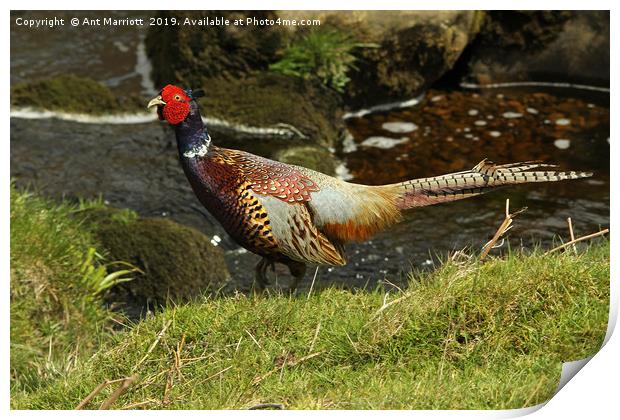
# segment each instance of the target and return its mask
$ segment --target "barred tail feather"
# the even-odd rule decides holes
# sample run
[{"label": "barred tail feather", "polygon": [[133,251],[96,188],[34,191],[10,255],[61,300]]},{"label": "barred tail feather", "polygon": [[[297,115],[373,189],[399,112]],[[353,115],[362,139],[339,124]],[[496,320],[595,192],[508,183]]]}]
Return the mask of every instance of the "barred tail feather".
[{"label": "barred tail feather", "polygon": [[535,171],[534,169],[553,168],[558,166],[533,161],[500,165],[496,165],[485,159],[469,171],[466,171],[428,178],[417,179],[384,186],[396,191],[397,196],[396,205],[400,210],[415,207],[424,206],[467,198],[479,195],[502,186],[527,183],[544,182],[551,182],[584,178],[592,176],[591,172],[563,172],[544,170]]}]

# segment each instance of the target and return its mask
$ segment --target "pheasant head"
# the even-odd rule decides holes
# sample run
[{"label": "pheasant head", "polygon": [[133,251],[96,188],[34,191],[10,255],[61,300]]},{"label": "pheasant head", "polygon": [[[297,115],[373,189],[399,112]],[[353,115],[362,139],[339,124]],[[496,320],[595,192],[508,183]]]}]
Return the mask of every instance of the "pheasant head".
[{"label": "pheasant head", "polygon": [[184,121],[190,112],[190,102],[194,99],[203,95],[201,90],[192,91],[183,89],[174,85],[169,84],[161,90],[159,95],[148,103],[147,109],[157,105],[157,112],[160,120],[165,120],[172,125],[176,125]]}]

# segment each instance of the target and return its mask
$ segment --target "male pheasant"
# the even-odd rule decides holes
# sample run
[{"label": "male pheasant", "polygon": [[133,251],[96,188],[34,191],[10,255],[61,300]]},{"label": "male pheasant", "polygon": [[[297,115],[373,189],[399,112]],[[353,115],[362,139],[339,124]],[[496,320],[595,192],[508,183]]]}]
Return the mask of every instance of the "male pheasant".
[{"label": "male pheasant", "polygon": [[293,289],[306,272],[306,264],[341,266],[346,264],[344,244],[350,241],[362,241],[400,221],[403,210],[473,197],[505,185],[566,180],[588,177],[592,173],[578,172],[559,172],[536,169],[556,166],[534,162],[525,162],[500,165],[484,160],[470,170],[428,178],[417,179],[381,186],[371,186],[349,183],[303,167],[281,163],[242,151],[223,148],[213,145],[195,100],[196,94],[168,84],[158,96],[149,102],[148,107],[157,106],[159,118],[174,126],[182,167],[198,199],[241,246],[262,257],[256,268],[256,285],[263,289],[267,283],[266,270],[276,262],[286,264],[294,278]]}]

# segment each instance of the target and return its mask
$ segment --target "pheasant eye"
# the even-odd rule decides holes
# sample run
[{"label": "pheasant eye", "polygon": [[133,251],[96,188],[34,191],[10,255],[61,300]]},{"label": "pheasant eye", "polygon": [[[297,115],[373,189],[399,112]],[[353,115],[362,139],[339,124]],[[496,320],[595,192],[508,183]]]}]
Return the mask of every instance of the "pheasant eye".
[{"label": "pheasant eye", "polygon": [[180,94],[179,96],[178,94],[174,96],[174,100],[176,101],[180,101],[181,99]]}]

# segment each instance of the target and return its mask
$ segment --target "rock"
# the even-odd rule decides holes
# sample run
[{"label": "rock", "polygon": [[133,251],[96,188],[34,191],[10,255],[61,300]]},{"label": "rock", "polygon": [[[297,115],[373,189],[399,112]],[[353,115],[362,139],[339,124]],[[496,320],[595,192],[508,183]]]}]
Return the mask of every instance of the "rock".
[{"label": "rock", "polygon": [[351,34],[362,43],[376,45],[376,47],[362,47],[355,50],[358,59],[353,70],[348,73],[351,80],[347,86],[344,99],[348,107],[353,109],[401,99],[408,99],[418,95],[451,68],[479,28],[483,13],[472,11],[433,11],[361,11],[339,12],[284,11],[277,14],[283,18],[311,19],[316,18],[321,19],[321,26],[330,25]]},{"label": "rock", "polygon": [[86,223],[90,225],[96,237],[108,254],[108,260],[127,262],[141,269],[144,274],[133,274],[134,279],[128,282],[119,284],[112,289],[107,299],[118,304],[129,314],[139,313],[170,301],[177,303],[195,298],[207,293],[215,293],[225,288],[231,281],[222,250],[213,245],[209,238],[196,230],[162,218],[140,218],[132,211],[106,208],[86,211],[83,216]]},{"label": "rock", "polygon": [[464,63],[459,63],[460,73],[477,83],[492,83],[513,81],[536,80],[559,82],[593,83],[608,86],[610,75],[610,30],[609,11],[492,11],[487,13],[479,35],[464,55]]},{"label": "rock", "polygon": [[408,99],[416,96],[429,87],[453,66],[477,30],[479,14],[472,12],[463,12],[448,19],[427,20],[420,22],[413,18],[407,26],[400,29],[395,28],[384,34],[378,42],[381,47],[360,49],[360,58],[357,65],[357,69],[350,74],[352,80],[348,87],[346,101],[350,107],[357,108],[398,99]]},{"label": "rock", "polygon": [[[185,83],[186,87],[202,85],[206,80],[217,79],[234,80],[254,71],[267,69],[269,63],[275,60],[276,52],[284,43],[288,33],[282,26],[274,25],[241,26],[231,25],[206,26],[190,24],[173,26],[151,26],[145,41],[147,51],[153,66],[153,79],[156,85],[162,86],[172,82]],[[223,18],[231,21],[253,17],[260,19],[267,19],[275,17],[274,11],[191,11],[186,12],[164,11],[157,14],[156,18],[171,20],[176,18],[179,22],[189,19],[195,20]],[[209,85],[205,83],[204,88],[209,89]]]},{"label": "rock", "polygon": [[262,72],[246,78],[224,83],[214,81],[206,83],[207,96],[201,103],[204,114],[226,120],[232,125],[243,125],[257,128],[265,127],[290,129],[292,136],[267,136],[253,135],[238,136],[233,134],[230,138],[218,139],[230,146],[238,146],[250,151],[261,152],[265,155],[273,155],[273,149],[292,145],[312,144],[330,147],[336,143],[344,129],[339,107],[340,103],[338,96],[312,81],[266,72]]},{"label": "rock", "polygon": [[120,96],[114,93],[107,87],[89,78],[67,75],[63,75],[32,82],[18,84],[11,88],[11,106],[30,107],[38,109],[55,110],[98,115],[111,113],[134,112],[144,110],[143,98],[135,96]]}]

